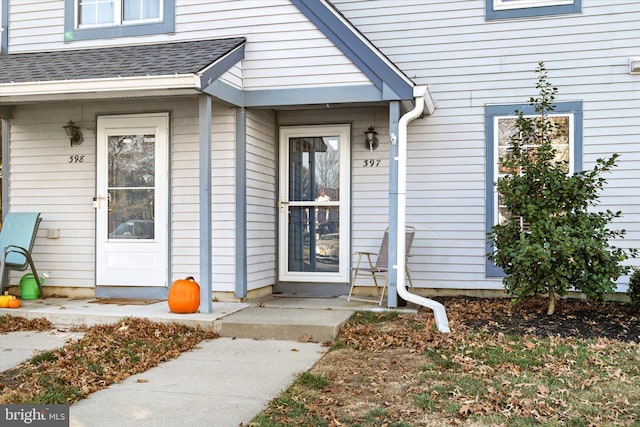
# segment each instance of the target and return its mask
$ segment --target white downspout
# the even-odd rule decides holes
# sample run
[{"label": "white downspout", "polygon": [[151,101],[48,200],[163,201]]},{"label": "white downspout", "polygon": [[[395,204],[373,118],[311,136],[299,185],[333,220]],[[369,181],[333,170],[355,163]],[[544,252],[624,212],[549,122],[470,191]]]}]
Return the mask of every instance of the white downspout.
[{"label": "white downspout", "polygon": [[[405,244],[406,240],[406,190],[407,160],[407,134],[408,124],[412,121],[421,116],[424,110],[426,100],[425,99],[428,89],[426,86],[416,86],[414,89],[415,106],[413,110],[408,112],[401,117],[399,121],[398,138],[398,178],[397,233],[397,256],[395,268],[397,272],[404,272],[406,260],[406,248]],[[448,320],[444,306],[439,302],[416,295],[408,292],[406,285],[404,273],[397,273],[397,292],[399,296],[406,300],[433,310],[435,318],[436,326],[440,332],[449,333],[450,331]]]}]

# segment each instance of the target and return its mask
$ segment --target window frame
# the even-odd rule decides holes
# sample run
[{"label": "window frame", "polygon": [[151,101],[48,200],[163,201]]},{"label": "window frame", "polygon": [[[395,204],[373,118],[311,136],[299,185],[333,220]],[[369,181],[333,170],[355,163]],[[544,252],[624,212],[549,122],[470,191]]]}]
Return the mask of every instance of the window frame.
[{"label": "window frame", "polygon": [[568,14],[576,14],[582,12],[582,0],[515,0],[511,1],[497,0],[486,0],[486,20],[509,19]]},{"label": "window frame", "polygon": [[[496,122],[499,118],[516,117],[515,110],[521,111],[525,116],[537,116],[534,107],[529,104],[507,104],[505,105],[485,105],[485,114],[486,168],[485,175],[485,218],[486,232],[490,233],[494,224],[496,224],[498,212],[497,199],[497,189],[495,185],[498,174],[498,143]],[[554,103],[555,108],[550,115],[555,116],[569,116],[569,160],[574,162],[568,166],[571,174],[582,170],[583,124],[583,116],[582,101],[570,101]],[[486,277],[504,277],[502,269],[486,258]],[[493,252],[493,247],[487,235],[486,248],[488,253]]]},{"label": "window frame", "polygon": [[[124,21],[121,17],[117,19],[114,16],[114,23],[83,26],[78,26],[78,4],[80,0],[65,0],[64,42],[70,42],[84,40],[89,40],[106,38],[127,37],[158,34],[166,34],[175,32],[175,0],[162,0],[161,15],[161,19],[149,19],[130,21]],[[114,0],[121,4],[123,0]],[[116,11],[121,9],[116,6]]]}]

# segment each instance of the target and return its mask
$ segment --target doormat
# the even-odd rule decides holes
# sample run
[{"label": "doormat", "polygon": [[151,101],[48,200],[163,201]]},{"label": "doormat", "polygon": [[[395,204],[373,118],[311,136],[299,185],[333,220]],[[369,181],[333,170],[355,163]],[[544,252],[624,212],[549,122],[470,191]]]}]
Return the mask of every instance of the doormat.
[{"label": "doormat", "polygon": [[147,305],[157,303],[163,301],[159,299],[145,299],[123,298],[103,298],[99,299],[96,299],[88,302],[90,303],[103,304],[128,305]]}]

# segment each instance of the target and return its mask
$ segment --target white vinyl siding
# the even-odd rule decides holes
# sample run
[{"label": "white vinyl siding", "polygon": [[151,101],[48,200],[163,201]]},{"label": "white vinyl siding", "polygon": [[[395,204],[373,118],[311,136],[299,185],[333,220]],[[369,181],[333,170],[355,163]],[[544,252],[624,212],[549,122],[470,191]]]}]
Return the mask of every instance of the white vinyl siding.
[{"label": "white vinyl siding", "polygon": [[[536,94],[534,69],[539,61],[544,61],[552,83],[560,89],[557,101],[584,101],[583,164],[585,169],[592,167],[596,159],[616,152],[621,154],[617,168],[607,175],[608,183],[601,197],[602,208],[624,211],[616,225],[627,230],[626,239],[615,242],[622,247],[640,247],[640,204],[636,196],[640,183],[637,172],[640,168],[639,121],[637,78],[628,74],[629,58],[638,55],[637,23],[640,19],[638,1],[613,1],[583,0],[581,14],[521,20],[484,21],[485,1],[398,2],[393,0],[334,0],[336,7],[397,65],[419,84],[428,84],[437,104],[436,113],[413,122],[409,129],[408,160],[407,223],[417,226],[411,265],[415,285],[423,288],[502,289],[500,279],[486,278],[485,189],[484,105],[524,103]],[[354,198],[354,212],[358,209]]]},{"label": "white vinyl siding", "polygon": [[[199,172],[198,168],[199,156],[198,99],[190,98],[179,102],[168,102],[167,107],[172,109],[171,174],[172,189],[171,198],[171,222],[172,234],[171,259],[173,280],[190,276],[198,277],[200,269],[199,250],[200,246],[199,219]],[[212,256],[213,291],[233,292],[235,284],[235,150],[235,114],[234,109],[214,103],[212,110]]]},{"label": "white vinyl siding", "polygon": [[[46,285],[54,286],[94,287],[95,248],[95,212],[92,206],[95,184],[95,135],[85,134],[84,144],[71,149],[69,140],[61,126],[69,120],[70,115],[76,119],[76,123],[84,128],[88,123],[81,119],[80,109],[61,106],[46,108],[42,106],[15,108],[11,124],[10,141],[11,145],[9,206],[4,207],[5,211],[22,212],[42,212],[42,220],[34,247],[34,262],[40,274],[49,273]],[[47,239],[48,230],[60,230],[58,239]],[[83,156],[82,163],[68,163],[71,155]],[[11,284],[16,284],[23,272],[12,272]]]},{"label": "white vinyl siding", "polygon": [[276,278],[276,258],[277,242],[275,208],[276,192],[276,150],[277,132],[274,112],[265,110],[247,111],[247,153],[246,190],[247,196],[246,211],[247,233],[247,275],[248,291],[275,284]]},{"label": "white vinyl siding", "polygon": [[75,49],[92,47],[121,46],[130,43],[139,44],[215,38],[246,37],[247,41],[243,66],[244,89],[249,90],[369,84],[367,77],[348,59],[288,0],[262,0],[258,2],[246,0],[220,1],[176,0],[175,34],[78,41],[64,44],[64,0],[24,0],[19,6],[11,5],[9,43],[9,52],[48,51],[60,49]]},{"label": "white vinyl siding", "polygon": [[213,242],[212,253],[213,262],[212,269],[212,281],[214,291],[235,292],[235,245],[236,209],[235,198],[236,194],[235,179],[235,146],[236,142],[235,127],[235,110],[230,107],[214,104],[212,108],[213,115],[212,126],[212,237]]},{"label": "white vinyl siding", "polygon": [[243,70],[241,65],[242,60],[241,63],[235,65],[228,71],[221,76],[219,80],[234,87],[238,89],[243,89]]}]

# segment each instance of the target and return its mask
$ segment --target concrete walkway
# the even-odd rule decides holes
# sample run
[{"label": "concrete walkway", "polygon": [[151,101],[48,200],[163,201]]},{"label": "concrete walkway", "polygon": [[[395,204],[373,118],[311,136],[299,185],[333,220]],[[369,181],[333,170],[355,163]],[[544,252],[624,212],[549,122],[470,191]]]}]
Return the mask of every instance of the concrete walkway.
[{"label": "concrete walkway", "polygon": [[142,373],[130,377],[123,382],[94,393],[70,407],[71,427],[172,427],[186,425],[191,426],[236,427],[243,423],[247,425],[274,398],[292,383],[296,375],[309,369],[322,357],[327,348],[311,343],[296,343],[287,341],[221,338],[203,342],[197,349]]}]

